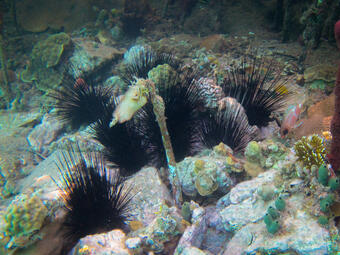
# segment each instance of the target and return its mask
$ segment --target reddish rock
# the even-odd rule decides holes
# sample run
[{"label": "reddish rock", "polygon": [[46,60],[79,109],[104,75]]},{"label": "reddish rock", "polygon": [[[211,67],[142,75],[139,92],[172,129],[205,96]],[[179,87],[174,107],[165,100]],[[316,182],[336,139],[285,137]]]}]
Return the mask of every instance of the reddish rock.
[{"label": "reddish rock", "polygon": [[[340,64],[339,66],[336,79],[336,84],[334,92],[335,96],[335,111],[332,119],[331,126],[332,139],[331,146],[331,151],[329,155],[328,154],[329,160],[334,170],[339,170],[340,168]],[[337,42],[338,47],[340,50],[340,19],[335,25],[334,31],[335,33],[335,38]]]},{"label": "reddish rock", "polygon": [[200,45],[201,49],[202,48],[204,47],[206,50],[210,50],[214,52],[224,52],[228,48],[228,44],[226,40],[222,35],[218,34],[214,34],[204,38]]}]

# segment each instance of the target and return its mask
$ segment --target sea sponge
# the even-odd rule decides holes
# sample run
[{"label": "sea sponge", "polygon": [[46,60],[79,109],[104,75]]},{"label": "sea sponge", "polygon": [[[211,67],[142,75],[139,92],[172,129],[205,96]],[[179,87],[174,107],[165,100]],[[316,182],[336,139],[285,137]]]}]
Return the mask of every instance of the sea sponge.
[{"label": "sea sponge", "polygon": [[319,167],[324,163],[323,159],[326,155],[326,151],[322,138],[317,135],[313,135],[308,137],[302,137],[299,141],[295,143],[294,148],[296,155],[297,156],[299,161],[302,161],[304,165],[310,168],[314,165],[318,166]]},{"label": "sea sponge", "polygon": [[15,200],[13,200],[7,209],[3,217],[4,223],[3,236],[10,238],[6,246],[7,249],[11,249],[25,247],[35,242],[35,241],[41,237],[37,233],[41,228],[48,214],[48,210],[40,198],[36,195],[30,195],[26,194],[18,196]]},{"label": "sea sponge", "polygon": [[59,33],[57,34],[51,35],[46,39],[38,42],[34,47],[31,54],[31,60],[24,71],[22,71],[20,77],[23,82],[28,82],[37,81],[37,88],[45,92],[46,92],[51,88],[58,86],[62,80],[62,75],[59,74],[55,68],[59,63],[62,55],[66,47],[71,44],[71,40],[70,36],[65,33]]}]

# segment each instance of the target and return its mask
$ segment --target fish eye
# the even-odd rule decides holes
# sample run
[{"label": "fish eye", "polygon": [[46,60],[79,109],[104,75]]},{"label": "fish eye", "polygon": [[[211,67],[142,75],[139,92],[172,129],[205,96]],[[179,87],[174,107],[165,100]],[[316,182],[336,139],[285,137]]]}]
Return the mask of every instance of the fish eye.
[{"label": "fish eye", "polygon": [[288,130],[286,129],[283,130],[283,135],[287,135],[288,134]]}]

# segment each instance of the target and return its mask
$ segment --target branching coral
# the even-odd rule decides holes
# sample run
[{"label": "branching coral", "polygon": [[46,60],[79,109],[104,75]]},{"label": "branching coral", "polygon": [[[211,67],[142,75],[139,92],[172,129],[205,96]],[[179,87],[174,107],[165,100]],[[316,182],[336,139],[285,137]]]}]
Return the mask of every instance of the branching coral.
[{"label": "branching coral", "polygon": [[302,161],[304,165],[310,168],[312,165],[316,165],[317,167],[321,166],[324,162],[323,158],[324,159],[326,155],[326,151],[322,138],[321,138],[317,135],[313,135],[308,137],[303,137],[295,144],[294,149],[299,161]]}]

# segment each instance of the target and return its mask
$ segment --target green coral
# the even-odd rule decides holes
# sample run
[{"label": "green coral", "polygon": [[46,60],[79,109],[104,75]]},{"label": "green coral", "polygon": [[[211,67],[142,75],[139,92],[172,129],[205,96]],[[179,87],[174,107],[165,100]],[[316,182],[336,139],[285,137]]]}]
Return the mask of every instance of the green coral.
[{"label": "green coral", "polygon": [[329,222],[328,218],[326,216],[322,215],[320,217],[319,215],[318,222],[320,225],[327,225]]},{"label": "green coral", "polygon": [[280,215],[278,211],[272,206],[269,206],[267,210],[267,213],[270,214],[273,219],[277,219]]},{"label": "green coral", "polygon": [[335,177],[333,177],[329,179],[328,186],[329,186],[331,191],[334,191],[338,189],[340,185],[339,178]]},{"label": "green coral", "polygon": [[280,225],[279,221],[275,220],[277,221],[273,221],[271,224],[267,225],[266,224],[267,230],[270,234],[274,234],[278,232],[277,231],[280,229]]},{"label": "green coral", "polygon": [[284,210],[286,206],[286,202],[285,201],[282,197],[278,197],[275,202],[275,206],[277,210],[282,211]]},{"label": "green coral", "polygon": [[323,164],[319,167],[318,172],[318,179],[319,183],[320,183],[325,186],[327,185],[329,176],[329,172],[327,166],[324,164]]},{"label": "green coral", "polygon": [[33,243],[39,237],[37,233],[41,228],[45,219],[48,214],[48,210],[44,204],[41,200],[37,195],[21,195],[11,202],[4,215],[3,214],[4,227],[2,235],[9,240],[5,247],[8,249],[13,249],[18,248],[25,247]]},{"label": "green coral", "polygon": [[294,147],[296,155],[297,156],[299,161],[303,162],[304,165],[310,168],[314,165],[318,166],[319,167],[324,163],[323,158],[325,158],[326,154],[325,145],[324,147],[323,140],[318,135],[314,134],[314,135],[307,137],[309,138],[303,137],[296,143]]},{"label": "green coral", "polygon": [[62,55],[66,46],[70,45],[71,41],[70,36],[65,33],[59,33],[57,34],[51,35],[46,39],[38,42],[34,47],[31,54],[31,61],[22,72],[20,76],[23,82],[29,82],[36,81],[37,88],[45,92],[49,91],[48,90],[57,86],[61,83],[62,79],[62,75],[59,74],[55,68],[59,63]]},{"label": "green coral", "polygon": [[328,194],[326,197],[321,199],[320,202],[320,207],[321,211],[325,213],[329,211],[329,209],[332,205],[334,202],[334,195],[332,194]]}]

